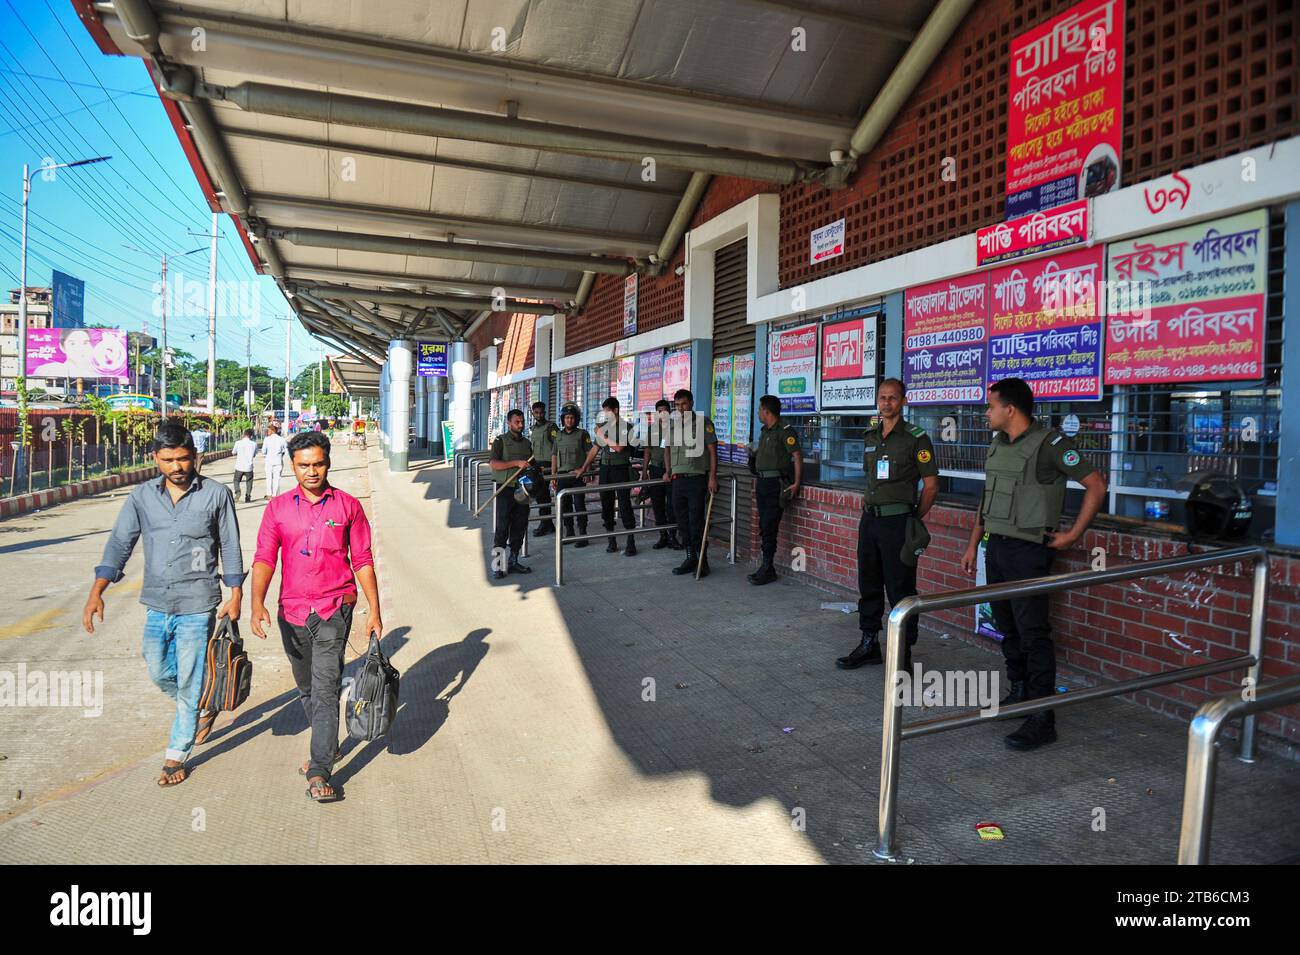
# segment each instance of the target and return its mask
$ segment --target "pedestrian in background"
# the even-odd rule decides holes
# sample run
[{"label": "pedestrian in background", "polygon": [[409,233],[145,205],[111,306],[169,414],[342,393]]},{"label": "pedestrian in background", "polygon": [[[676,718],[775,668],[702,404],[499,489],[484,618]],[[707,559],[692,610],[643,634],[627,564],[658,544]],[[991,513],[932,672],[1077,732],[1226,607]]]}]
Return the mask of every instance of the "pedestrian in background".
[{"label": "pedestrian in background", "polygon": [[281,436],[278,422],[272,421],[268,427],[268,431],[263,440],[261,450],[265,460],[266,498],[272,498],[280,494],[280,484],[288,442]]},{"label": "pedestrian in background", "polygon": [[241,482],[246,482],[244,498],[245,503],[251,502],[251,494],[253,483],[254,460],[258,450],[253,429],[246,429],[242,437],[235,444],[233,448],[234,462],[234,497],[238,501]]}]

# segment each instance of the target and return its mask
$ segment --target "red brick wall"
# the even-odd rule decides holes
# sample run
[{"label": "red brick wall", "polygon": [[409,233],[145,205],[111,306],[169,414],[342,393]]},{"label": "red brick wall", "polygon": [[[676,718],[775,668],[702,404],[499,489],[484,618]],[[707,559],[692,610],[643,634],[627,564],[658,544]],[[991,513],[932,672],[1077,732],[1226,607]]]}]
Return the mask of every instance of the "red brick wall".
[{"label": "red brick wall", "polygon": [[497,312],[489,316],[469,338],[476,357],[493,344],[493,339],[500,338],[504,340],[498,351],[497,374],[505,376],[534,366],[536,336],[535,327],[538,316],[532,314]]},{"label": "red brick wall", "polygon": [[[1076,4],[1077,0],[984,0],[972,9],[875,148],[863,157],[850,187],[833,193],[819,186],[795,185],[781,188],[780,286],[784,288],[848,270],[966,234],[1004,219],[1009,45],[1013,38]],[[1300,32],[1300,6],[1290,0],[1125,0],[1125,67],[1121,184],[1129,185],[1300,133],[1300,83],[1297,79],[1297,36]],[[813,266],[808,261],[809,231],[845,217],[845,255]],[[956,161],[956,181],[944,181],[941,175],[946,156]]]},{"label": "red brick wall", "polygon": [[[1071,591],[1053,597],[1053,623],[1060,667],[1093,682],[1118,681],[1246,652],[1253,569],[1244,564],[1230,567]],[[776,563],[789,574],[793,547],[803,548],[805,567],[797,576],[804,583],[857,598],[856,547],[861,494],[822,487],[805,487],[799,501],[783,517]],[[1271,563],[1262,682],[1300,675],[1300,560],[1274,554]],[[934,540],[918,565],[918,586],[923,593],[973,588],[974,580],[959,568],[974,516],[971,510],[938,505],[926,518]],[[1089,531],[1076,549],[1061,554],[1053,568],[1053,574],[1089,569],[1092,549],[1103,548],[1109,566],[1186,555],[1187,543],[1113,531]],[[1244,672],[1233,671],[1190,683],[1171,685],[1134,696],[1150,708],[1186,719],[1210,696],[1240,690]],[[1293,756],[1300,755],[1300,706],[1259,715],[1259,731]],[[927,614],[922,623],[990,649],[997,643],[973,634],[973,608]]]},{"label": "red brick wall", "polygon": [[[585,309],[580,315],[567,319],[565,329],[565,353],[571,355],[599,345],[615,341],[622,337],[623,296],[623,277],[602,275],[597,277]],[[649,331],[681,321],[684,314],[684,278],[675,275],[675,269],[684,262],[684,240],[662,274],[656,277],[641,276],[638,288],[638,333]],[[756,194],[778,191],[774,184],[716,176],[711,182],[692,220],[691,229]]]}]

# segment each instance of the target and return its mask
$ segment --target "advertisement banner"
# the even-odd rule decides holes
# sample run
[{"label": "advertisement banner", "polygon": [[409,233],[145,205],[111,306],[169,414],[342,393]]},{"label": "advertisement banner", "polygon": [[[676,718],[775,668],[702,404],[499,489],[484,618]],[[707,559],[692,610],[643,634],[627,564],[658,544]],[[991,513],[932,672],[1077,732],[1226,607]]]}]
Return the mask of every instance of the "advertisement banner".
[{"label": "advertisement banner", "polygon": [[1024,258],[1081,244],[1086,240],[1088,232],[1087,216],[1089,203],[1086,198],[1057,207],[1045,213],[1039,212],[977,230],[977,262],[978,266]]},{"label": "advertisement banner", "polygon": [[733,376],[732,439],[737,448],[733,456],[737,463],[746,463],[748,459],[745,447],[751,439],[753,414],[754,392],[754,380],[756,364],[756,354],[752,352],[734,356]]},{"label": "advertisement banner", "polygon": [[456,449],[454,445],[454,422],[445,420],[442,423],[442,438],[444,446],[444,460],[446,464],[452,464],[454,460],[454,456]]},{"label": "advertisement banner", "polygon": [[991,309],[989,329],[988,384],[1007,377],[1019,377],[1029,383],[1037,400],[1101,400],[1101,321],[1096,292],[1103,273],[1103,251],[1100,247],[1080,250],[1021,265],[1006,267],[989,273]]},{"label": "advertisement banner", "polygon": [[636,335],[637,325],[638,291],[638,275],[634,273],[625,278],[624,289],[623,314],[623,334],[624,338]]},{"label": "advertisement banner", "polygon": [[[1262,209],[1108,245],[1107,277],[1114,287],[1135,289],[1130,302],[1113,304],[1108,321],[1104,381],[1111,384],[1198,382],[1257,379],[1263,377],[1267,281],[1268,213]],[[1132,308],[1149,288],[1149,308]]]},{"label": "advertisement banner", "polygon": [[718,444],[718,458],[720,462],[731,462],[732,433],[733,377],[734,366],[733,355],[713,360],[711,415]]},{"label": "advertisement banner", "polygon": [[783,414],[809,414],[817,412],[817,362],[819,346],[818,323],[811,323],[774,333],[770,336],[767,374],[770,392],[782,401]]},{"label": "advertisement banner", "polygon": [[841,256],[844,252],[845,219],[841,219],[826,226],[810,231],[810,264],[815,264],[833,258]]},{"label": "advertisement banner", "polygon": [[987,273],[914,287],[905,292],[903,377],[909,403],[915,405],[983,403],[987,356],[987,326],[989,302]]},{"label": "advertisement banner", "polygon": [[671,403],[674,399],[674,395],[678,390],[685,389],[690,390],[691,372],[691,358],[689,346],[677,349],[665,351],[663,367],[663,394]]},{"label": "advertisement banner", "polygon": [[26,376],[52,378],[110,378],[125,383],[128,379],[127,332],[114,329],[56,328],[38,329],[28,328],[27,333]]},{"label": "advertisement banner", "polygon": [[56,270],[52,274],[52,297],[53,325],[57,327],[84,327],[84,281]]},{"label": "advertisement banner", "polygon": [[417,346],[417,375],[428,376],[447,377],[448,359],[448,348],[446,343],[431,343],[419,342]]},{"label": "advertisement banner", "polygon": [[661,349],[642,353],[636,356],[636,410],[643,412],[653,411],[655,403],[662,397],[663,383],[663,364],[664,354]]},{"label": "advertisement banner", "polygon": [[1119,186],[1122,114],[1124,0],[1088,0],[1012,40],[1010,61],[1005,212],[1009,219],[1112,191]]},{"label": "advertisement banner", "polygon": [[868,314],[825,321],[822,327],[820,406],[821,411],[868,411],[875,408],[878,364],[877,347],[877,327],[880,320],[880,313],[873,309]]},{"label": "advertisement banner", "polygon": [[618,360],[614,373],[611,377],[610,388],[610,395],[618,400],[621,414],[627,415],[632,408],[637,361],[636,356],[626,356]]}]

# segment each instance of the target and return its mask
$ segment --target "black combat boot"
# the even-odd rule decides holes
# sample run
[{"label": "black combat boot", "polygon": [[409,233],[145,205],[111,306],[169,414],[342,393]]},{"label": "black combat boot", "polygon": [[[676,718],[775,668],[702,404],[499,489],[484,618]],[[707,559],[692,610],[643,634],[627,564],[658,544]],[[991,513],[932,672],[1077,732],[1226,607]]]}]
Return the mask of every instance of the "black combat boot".
[{"label": "black combat boot", "polygon": [[672,574],[677,575],[694,574],[696,567],[696,556],[688,549],[686,556],[683,562],[679,566],[672,568]]},{"label": "black combat boot", "polygon": [[625,556],[637,556],[637,549],[634,537],[634,535],[630,534],[627,537],[627,545],[625,551]]},{"label": "black combat boot", "polygon": [[676,550],[681,550],[685,549],[685,545],[679,538],[676,532],[674,531],[669,533],[669,548]]},{"label": "black combat boot", "polygon": [[[578,527],[578,534],[580,538],[585,538],[587,531],[587,527],[583,524],[580,523]],[[575,547],[579,548],[583,548],[588,546],[590,542],[585,539],[580,539],[575,543]]]},{"label": "black combat boot", "polygon": [[538,526],[534,531],[534,537],[544,536],[555,531],[555,527],[554,522],[548,519],[540,522]]},{"label": "black combat boot", "polygon": [[531,568],[521,563],[517,552],[512,550],[508,566],[508,573],[526,574],[532,572]]},{"label": "black combat boot", "polygon": [[660,531],[658,539],[654,545],[652,545],[652,549],[663,549],[672,545],[669,534],[665,531]]},{"label": "black combat boot", "polygon": [[[614,535],[607,539],[606,553],[617,553],[619,549],[617,543],[617,539]],[[607,532],[613,528],[606,528]]]},{"label": "black combat boot", "polygon": [[753,585],[764,585],[776,581],[778,576],[774,568],[772,559],[768,557],[764,556],[762,564],[758,570],[747,577]]},{"label": "black combat boot", "polygon": [[1026,701],[1026,685],[1024,680],[1010,680],[1010,689],[1008,693],[999,703],[1000,708]]},{"label": "black combat boot", "polygon": [[1053,710],[1035,713],[1028,717],[1017,730],[1005,737],[1006,745],[1010,748],[1022,751],[1028,751],[1056,741],[1057,737]]},{"label": "black combat boot", "polygon": [[847,656],[836,659],[836,666],[843,669],[855,669],[863,665],[876,665],[883,662],[882,654],[878,641],[878,635],[863,633],[860,645]]},{"label": "black combat boot", "polygon": [[500,580],[506,578],[506,571],[500,569],[496,569],[492,571],[492,578],[495,580]]}]

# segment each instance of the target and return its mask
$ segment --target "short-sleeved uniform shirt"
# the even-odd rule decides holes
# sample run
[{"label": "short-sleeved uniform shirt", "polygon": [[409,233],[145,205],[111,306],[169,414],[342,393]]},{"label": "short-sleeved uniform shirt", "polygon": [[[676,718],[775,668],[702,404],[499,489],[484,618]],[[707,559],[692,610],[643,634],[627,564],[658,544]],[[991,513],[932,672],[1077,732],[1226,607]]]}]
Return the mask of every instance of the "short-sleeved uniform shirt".
[{"label": "short-sleeved uniform shirt", "polygon": [[787,476],[793,477],[793,456],[801,453],[796,429],[779,418],[772,426],[765,425],[761,428],[755,456],[755,468],[761,472],[775,470],[781,471]]},{"label": "short-sleeved uniform shirt", "polygon": [[681,417],[674,416],[668,431],[671,469],[672,473],[680,475],[689,474],[700,475],[709,473],[709,461],[708,446],[718,444],[714,426],[710,419],[692,411]]},{"label": "short-sleeved uniform shirt", "polygon": [[914,504],[917,496],[917,482],[926,477],[938,476],[939,471],[933,445],[925,430],[901,419],[887,435],[882,433],[883,422],[878,421],[864,433],[864,467],[867,483],[863,505]]}]

